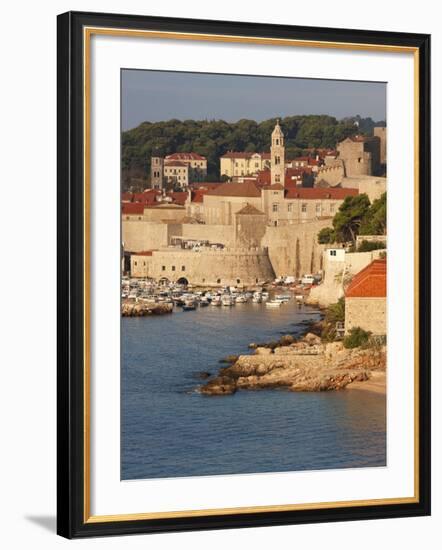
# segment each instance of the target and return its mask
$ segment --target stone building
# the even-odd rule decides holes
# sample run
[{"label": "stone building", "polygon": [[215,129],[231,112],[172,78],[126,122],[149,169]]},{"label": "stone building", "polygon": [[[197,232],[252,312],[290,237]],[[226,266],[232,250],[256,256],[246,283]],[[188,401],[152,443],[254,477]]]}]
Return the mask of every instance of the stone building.
[{"label": "stone building", "polygon": [[163,189],[166,183],[175,187],[187,188],[190,183],[204,181],[207,176],[207,158],[196,153],[193,152],[189,153],[176,153],[168,155],[164,158],[157,156],[151,157],[151,172],[150,176],[152,189]]},{"label": "stone building", "polygon": [[337,149],[339,153],[339,159],[343,161],[346,176],[378,175],[380,167],[380,139],[376,136],[370,137],[359,135],[355,135],[347,138],[338,144]]},{"label": "stone building", "polygon": [[325,245],[322,253],[321,264],[321,269],[323,276],[321,284],[311,289],[310,295],[308,299],[309,303],[325,306],[335,303],[344,296],[346,287],[354,276],[375,260],[380,258],[385,252],[385,250],[376,250],[368,252],[348,252],[342,247]]},{"label": "stone building", "polygon": [[189,165],[181,161],[175,160],[164,160],[163,178],[165,183],[174,188],[187,188],[189,183]]},{"label": "stone building", "polygon": [[270,153],[236,152],[230,151],[220,157],[220,175],[228,177],[230,179],[235,179],[244,176],[257,174],[257,173],[270,167]]},{"label": "stone building", "polygon": [[271,135],[271,184],[280,184],[284,185],[285,177],[285,156],[284,135],[279,124],[279,118]]},{"label": "stone building", "polygon": [[188,166],[188,171],[189,183],[196,182],[200,182],[205,180],[207,176],[207,161],[206,157],[193,152],[189,153],[174,153],[165,157],[165,162],[179,162],[183,163]]},{"label": "stone building", "polygon": [[151,157],[151,173],[150,177],[151,181],[151,189],[162,189],[164,180],[164,162],[163,158],[159,157]]},{"label": "stone building", "polygon": [[151,251],[150,256],[146,253],[131,255],[131,265],[136,269],[130,274],[134,276],[151,277],[155,279],[207,287],[236,286],[244,286],[251,287],[270,282],[276,277],[270,261],[267,249],[250,247],[242,249],[237,247],[221,249],[213,249],[209,247],[196,251],[169,246],[169,247]]},{"label": "stone building", "polygon": [[379,259],[374,261],[354,276],[346,290],[345,295],[345,333],[348,333],[352,328],[359,327],[376,335],[385,335],[387,328],[386,310],[387,306],[386,294],[387,290],[387,270],[386,259]]},{"label": "stone building", "polygon": [[380,126],[374,128],[374,136],[378,137],[380,140],[380,164],[386,166],[387,162],[387,128],[385,127],[380,127]]}]

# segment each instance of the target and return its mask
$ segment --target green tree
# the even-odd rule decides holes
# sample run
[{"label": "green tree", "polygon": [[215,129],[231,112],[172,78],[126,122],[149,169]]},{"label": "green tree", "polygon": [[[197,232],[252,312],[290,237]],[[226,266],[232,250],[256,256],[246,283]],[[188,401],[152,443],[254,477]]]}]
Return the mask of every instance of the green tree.
[{"label": "green tree", "polygon": [[358,234],[360,226],[370,207],[370,202],[366,194],[361,194],[353,197],[347,196],[333,219],[333,225],[336,235],[338,241],[345,242],[351,240],[354,246]]},{"label": "green tree", "polygon": [[318,234],[318,243],[321,244],[331,244],[335,242],[335,232],[333,228],[329,227],[325,227],[320,230]]},{"label": "green tree", "polygon": [[383,193],[380,198],[374,201],[368,210],[361,224],[359,233],[362,235],[386,235],[387,231],[387,197],[386,193]]}]

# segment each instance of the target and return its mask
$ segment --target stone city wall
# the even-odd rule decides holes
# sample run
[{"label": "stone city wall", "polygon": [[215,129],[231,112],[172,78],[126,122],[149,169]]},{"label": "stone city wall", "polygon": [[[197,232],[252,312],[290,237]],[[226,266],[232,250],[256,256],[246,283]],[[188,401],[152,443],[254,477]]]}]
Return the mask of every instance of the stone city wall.
[{"label": "stone city wall", "polygon": [[344,290],[354,275],[371,263],[374,259],[378,259],[385,250],[377,250],[368,252],[352,253],[345,253],[344,261],[336,261],[333,257],[329,255],[330,248],[328,245],[328,249],[324,251],[323,262],[323,279],[321,284],[311,290],[308,302],[314,304],[318,304],[322,306],[327,306],[338,301],[344,294]]},{"label": "stone city wall", "polygon": [[[272,281],[275,277],[267,251],[263,249],[250,250],[246,249],[203,250],[198,251],[184,250],[180,248],[169,248],[153,252],[152,256],[142,257],[146,262],[146,276],[158,279],[165,278],[173,282],[177,282],[181,279],[185,279],[188,283],[198,286],[211,286],[216,287],[229,285],[250,287]],[[140,258],[140,256],[133,256],[133,258]]]},{"label": "stone city wall", "polygon": [[301,224],[290,225],[274,227],[268,226],[264,237],[262,240],[262,245],[268,247],[270,259],[274,270],[278,277],[290,275],[298,277],[308,273],[316,273],[322,269],[322,252],[325,246],[318,244],[317,239],[318,232],[323,228],[330,226],[330,220],[320,220]]},{"label": "stone city wall", "polygon": [[355,297],[349,298],[345,299],[345,332],[348,333],[351,328],[358,327],[370,332],[374,335],[386,335],[386,298],[371,298],[373,297],[363,298]]}]

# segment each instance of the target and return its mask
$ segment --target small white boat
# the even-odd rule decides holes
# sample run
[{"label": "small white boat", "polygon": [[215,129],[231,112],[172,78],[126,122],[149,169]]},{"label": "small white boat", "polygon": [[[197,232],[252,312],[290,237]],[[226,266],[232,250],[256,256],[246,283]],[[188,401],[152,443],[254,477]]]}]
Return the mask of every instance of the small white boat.
[{"label": "small white boat", "polygon": [[291,297],[289,296],[291,295],[276,295],[275,298],[275,300],[282,302],[284,302],[284,303],[289,301]]},{"label": "small white boat", "polygon": [[183,311],[191,311],[196,309],[196,302],[193,300],[188,300],[184,303],[183,307]]},{"label": "small white boat", "polygon": [[246,303],[248,300],[246,296],[241,294],[236,297],[236,303]]},{"label": "small white boat", "polygon": [[220,306],[222,305],[221,296],[217,295],[216,295],[212,297],[211,305],[214,306]]},{"label": "small white boat", "polygon": [[265,303],[266,307],[273,308],[281,307],[281,306],[283,302],[279,300],[270,300]]},{"label": "small white boat", "polygon": [[223,306],[227,306],[229,307],[234,305],[234,298],[229,295],[224,295],[223,297],[222,295],[221,301]]}]

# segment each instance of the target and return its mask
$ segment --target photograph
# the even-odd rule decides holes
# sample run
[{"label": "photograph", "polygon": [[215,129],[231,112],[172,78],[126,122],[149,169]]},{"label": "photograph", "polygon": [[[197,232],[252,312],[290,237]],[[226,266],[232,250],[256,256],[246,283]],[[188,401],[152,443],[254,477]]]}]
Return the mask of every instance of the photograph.
[{"label": "photograph", "polygon": [[387,82],[379,82],[121,68],[121,480],[131,480],[387,467],[387,186]]}]

